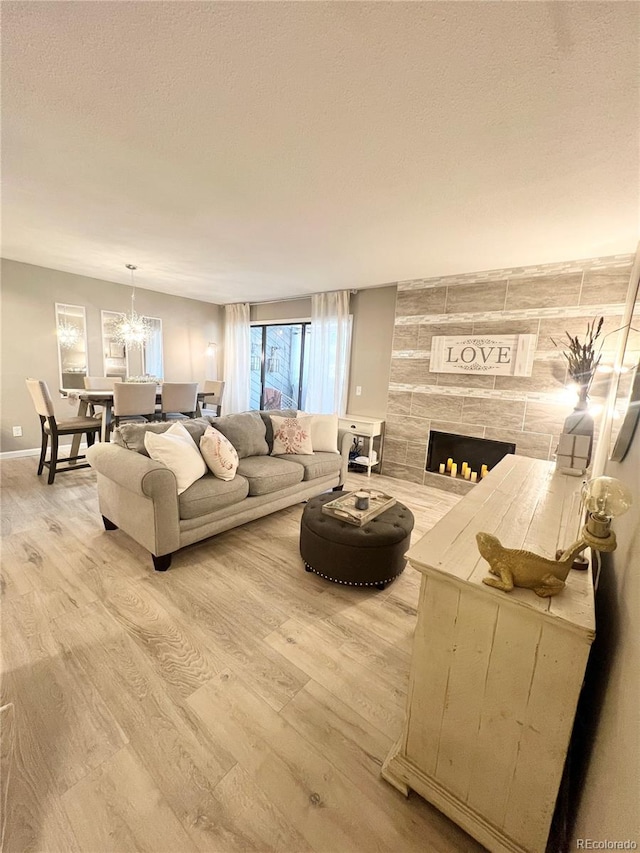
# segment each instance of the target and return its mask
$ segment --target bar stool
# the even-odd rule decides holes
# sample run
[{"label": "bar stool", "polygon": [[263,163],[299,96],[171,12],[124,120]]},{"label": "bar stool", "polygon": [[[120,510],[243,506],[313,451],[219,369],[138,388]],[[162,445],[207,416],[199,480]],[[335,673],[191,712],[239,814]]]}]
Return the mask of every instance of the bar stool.
[{"label": "bar stool", "polygon": [[[77,416],[63,420],[58,420],[55,415],[53,402],[46,382],[28,377],[26,384],[33,401],[37,413],[40,419],[41,431],[41,451],[37,474],[41,476],[44,466],[49,468],[48,484],[54,484],[55,474],[90,467],[88,463],[64,467],[60,467],[61,463],[75,462],[86,458],[85,455],[71,456],[62,458],[58,458],[59,436],[64,435],[76,435],[86,433],[87,446],[92,446],[101,426],[100,422],[94,418]],[[45,461],[49,438],[51,436],[51,446],[50,461]]]}]

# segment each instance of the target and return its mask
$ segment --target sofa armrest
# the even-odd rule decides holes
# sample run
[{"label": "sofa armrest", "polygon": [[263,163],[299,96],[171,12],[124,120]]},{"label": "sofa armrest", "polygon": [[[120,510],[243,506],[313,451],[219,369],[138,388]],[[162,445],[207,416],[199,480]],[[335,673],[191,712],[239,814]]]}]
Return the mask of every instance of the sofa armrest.
[{"label": "sofa armrest", "polygon": [[180,547],[179,509],[176,477],[166,466],[134,451],[110,443],[100,443],[87,448],[87,459],[98,475],[98,494],[100,510],[103,516],[156,556],[172,553]]},{"label": "sofa armrest", "polygon": [[351,430],[343,429],[338,429],[338,446],[340,450],[342,465],[341,463],[340,483],[344,486],[348,472],[349,456],[349,452],[353,443],[353,433]]},{"label": "sofa armrest", "polygon": [[174,474],[164,465],[144,455],[110,443],[98,443],[87,449],[87,460],[96,471],[115,483],[135,493],[153,498],[158,497],[172,489],[177,493],[177,484]]}]

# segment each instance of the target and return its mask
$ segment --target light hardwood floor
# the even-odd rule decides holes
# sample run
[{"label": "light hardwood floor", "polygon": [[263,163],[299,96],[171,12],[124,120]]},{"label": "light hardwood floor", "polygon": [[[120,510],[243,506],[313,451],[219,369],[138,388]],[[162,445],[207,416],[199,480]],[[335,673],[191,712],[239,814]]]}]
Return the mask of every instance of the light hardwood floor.
[{"label": "light hardwood floor", "polygon": [[[105,532],[98,512],[94,474],[89,469],[59,476],[52,487],[36,476],[35,458],[2,461],[2,703],[15,704],[15,743],[9,772],[4,851],[146,852],[150,853],[260,851],[336,853],[380,851],[438,853],[481,850],[468,836],[415,794],[407,800],[378,776],[383,759],[402,729],[419,574],[409,569],[383,592],[336,586],[304,571],[297,549],[301,504],[178,552],[168,573],[154,573],[149,555],[121,531]],[[408,505],[416,516],[415,541],[458,501],[455,495],[374,475],[368,484],[383,488]],[[347,486],[358,489],[366,479],[353,474]]]}]

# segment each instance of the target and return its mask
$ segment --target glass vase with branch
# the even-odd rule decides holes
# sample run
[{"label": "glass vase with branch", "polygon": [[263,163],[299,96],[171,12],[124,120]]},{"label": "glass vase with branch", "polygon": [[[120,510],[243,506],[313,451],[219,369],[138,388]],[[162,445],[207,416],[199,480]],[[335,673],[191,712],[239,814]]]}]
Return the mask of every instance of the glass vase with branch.
[{"label": "glass vase with branch", "polygon": [[589,392],[602,356],[602,340],[598,345],[597,342],[601,335],[605,317],[601,316],[598,321],[595,317],[587,326],[585,338],[582,342],[578,336],[573,336],[566,332],[564,338],[557,341],[551,338],[555,347],[563,347],[562,354],[567,363],[569,375],[578,388],[578,400],[575,411],[585,411],[588,407]]}]

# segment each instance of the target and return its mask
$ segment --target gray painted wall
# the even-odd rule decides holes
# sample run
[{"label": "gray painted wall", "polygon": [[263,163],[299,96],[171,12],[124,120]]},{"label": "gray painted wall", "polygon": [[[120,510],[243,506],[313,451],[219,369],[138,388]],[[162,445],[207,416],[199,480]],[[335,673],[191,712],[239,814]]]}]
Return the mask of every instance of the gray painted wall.
[{"label": "gray painted wall", "polygon": [[[390,371],[397,287],[393,285],[384,287],[361,290],[350,298],[353,316],[353,332],[351,364],[348,392],[347,412],[352,415],[385,418],[387,413],[388,385]],[[361,387],[362,392],[360,396],[356,396],[357,385]]]},{"label": "gray painted wall", "polygon": [[612,555],[604,555],[602,573],[598,591],[596,637],[589,665],[589,678],[584,692],[587,741],[585,749],[589,757],[573,838],[619,841],[630,840],[640,843],[640,774],[640,634],[638,630],[638,616],[640,612],[640,427],[638,427],[628,456],[620,463],[608,462],[605,473],[626,483],[634,493],[634,504],[627,513],[614,521],[613,526],[617,536],[618,548]]},{"label": "gray painted wall", "polygon": [[[41,446],[39,422],[24,381],[29,376],[46,380],[55,402],[56,416],[62,418],[74,415],[76,410],[56,394],[59,386],[55,309],[55,302],[82,305],[86,308],[88,340],[88,362],[91,375],[103,375],[100,310],[129,311],[131,303],[131,287],[3,259],[1,264],[2,282],[2,309],[1,332],[2,376],[0,430],[0,448],[3,452],[23,450]],[[205,379],[206,361],[205,350],[209,341],[217,342],[219,358],[222,352],[224,316],[220,306],[137,288],[136,293],[137,313],[162,318],[163,330],[165,379],[176,381],[201,381]],[[13,425],[23,426],[23,437],[12,438]],[[223,373],[218,364],[218,376]]]},{"label": "gray painted wall", "polygon": [[[395,313],[396,285],[361,290],[350,296],[350,309],[353,319],[350,374],[348,387],[347,410],[349,414],[384,418],[387,410],[387,398]],[[270,322],[310,319],[311,314],[311,298],[256,304],[251,306],[251,321]],[[356,386],[361,386],[362,392],[360,396],[356,396]]]}]

